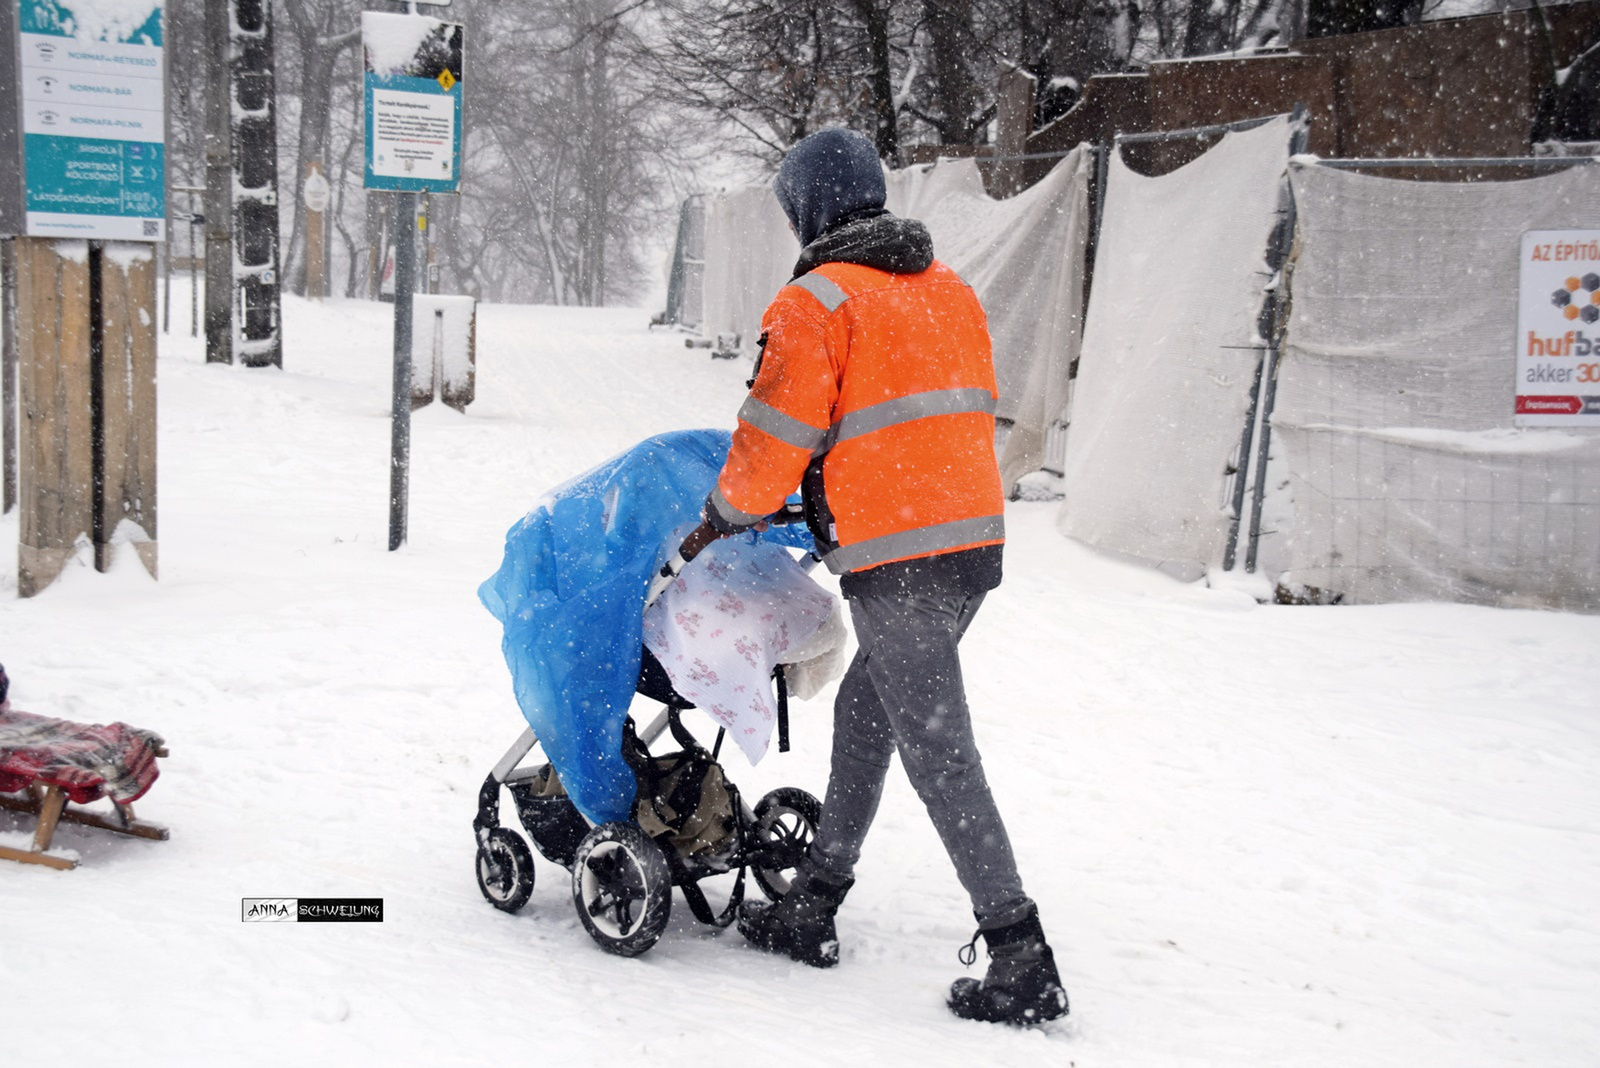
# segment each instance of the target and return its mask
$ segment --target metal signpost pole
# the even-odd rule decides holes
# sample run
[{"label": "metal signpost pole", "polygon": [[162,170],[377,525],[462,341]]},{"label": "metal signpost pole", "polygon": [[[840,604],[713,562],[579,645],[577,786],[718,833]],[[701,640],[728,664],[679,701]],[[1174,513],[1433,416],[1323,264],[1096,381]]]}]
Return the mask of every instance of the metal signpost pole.
[{"label": "metal signpost pole", "polygon": [[4,483],[0,495],[0,514],[9,513],[17,504],[17,359],[16,334],[18,323],[16,296],[15,242],[11,238],[0,239],[0,294],[3,338],[0,342],[0,482]]},{"label": "metal signpost pole", "polygon": [[191,315],[191,337],[198,337],[199,307],[199,278],[200,246],[197,240],[197,227],[203,223],[204,215],[194,210],[194,196],[191,190],[189,201],[190,208],[189,219],[189,244]]},{"label": "metal signpost pole", "polygon": [[[1254,481],[1245,569],[1248,574],[1256,570],[1266,483],[1279,364],[1289,305],[1288,294],[1289,259],[1293,246],[1296,223],[1296,209],[1292,188],[1287,172],[1282,180],[1283,213],[1269,252],[1269,264],[1276,273],[1275,281],[1263,319],[1266,329],[1262,332],[1268,346],[1264,373],[1266,380],[1261,405],[1257,452],[1251,471]],[[1289,156],[1291,160],[1306,151],[1309,133],[1309,120],[1304,105],[1297,103],[1291,116],[1291,133]]]},{"label": "metal signpost pole", "polygon": [[[412,358],[412,315],[415,267],[415,242],[411,226],[397,225],[395,246],[394,365],[392,404],[389,550],[396,550],[406,542],[409,471]],[[416,194],[407,192],[394,194],[395,215],[398,220],[414,219],[416,212]]]},{"label": "metal signpost pole", "polygon": [[414,293],[417,285],[417,194],[457,193],[460,179],[463,26],[416,15],[414,2],[406,16],[365,11],[362,16],[364,65],[365,189],[394,191],[392,219],[388,228],[394,239],[394,371],[392,397],[389,549],[398,550],[407,538]]},{"label": "metal signpost pole", "polygon": [[7,514],[17,505],[18,363],[17,337],[16,250],[15,236],[26,232],[24,183],[11,176],[22,169],[24,158],[21,128],[20,45],[18,34],[19,10],[10,2],[0,2],[0,109],[0,162],[7,177],[0,180],[0,316],[4,316],[0,326],[0,514]]}]

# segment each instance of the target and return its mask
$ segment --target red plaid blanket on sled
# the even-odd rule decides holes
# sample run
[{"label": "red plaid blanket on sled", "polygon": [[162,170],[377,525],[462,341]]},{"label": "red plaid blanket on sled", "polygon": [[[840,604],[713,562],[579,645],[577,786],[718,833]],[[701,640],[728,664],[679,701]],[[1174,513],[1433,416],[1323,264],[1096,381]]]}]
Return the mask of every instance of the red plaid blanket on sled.
[{"label": "red plaid blanket on sled", "polygon": [[60,786],[73,803],[86,804],[108,795],[116,802],[129,804],[146,793],[159,775],[155,751],[165,744],[160,735],[119,722],[108,725],[88,725],[0,708],[0,793],[17,792],[33,782]]}]

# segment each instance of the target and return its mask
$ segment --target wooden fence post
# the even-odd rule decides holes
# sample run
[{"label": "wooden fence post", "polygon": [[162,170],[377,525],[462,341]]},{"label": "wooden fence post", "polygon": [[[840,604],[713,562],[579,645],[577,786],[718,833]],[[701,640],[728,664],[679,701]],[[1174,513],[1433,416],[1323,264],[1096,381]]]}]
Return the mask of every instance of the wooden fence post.
[{"label": "wooden fence post", "polygon": [[100,261],[102,332],[100,351],[102,361],[98,411],[102,452],[98,460],[98,496],[95,530],[96,568],[108,571],[116,543],[131,544],[151,577],[157,576],[156,509],[156,287],[154,245],[106,242]]},{"label": "wooden fence post", "polygon": [[156,277],[151,245],[113,242],[92,250],[86,241],[17,237],[15,247],[18,317],[17,346],[21,401],[19,448],[20,487],[19,596],[32,597],[54,581],[83,544],[91,546],[97,570],[109,569],[116,543],[131,543],[146,569],[156,574]]},{"label": "wooden fence post", "polygon": [[15,238],[18,315],[18,370],[21,411],[19,441],[20,521],[18,591],[23,598],[33,596],[57,578],[81,540],[92,543],[93,501],[88,246],[87,241]]}]

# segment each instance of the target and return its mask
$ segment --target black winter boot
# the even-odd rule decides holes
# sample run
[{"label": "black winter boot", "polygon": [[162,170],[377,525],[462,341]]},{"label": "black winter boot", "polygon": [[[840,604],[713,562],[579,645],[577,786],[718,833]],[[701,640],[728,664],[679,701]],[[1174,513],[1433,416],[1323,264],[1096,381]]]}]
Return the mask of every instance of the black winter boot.
[{"label": "black winter boot", "polygon": [[850,878],[840,882],[802,866],[787,893],[778,904],[752,903],[741,906],[738,918],[738,929],[749,941],[765,951],[784,955],[813,967],[824,968],[835,966],[840,958],[834,919],[836,912],[854,881]]},{"label": "black winter boot", "polygon": [[952,985],[948,1005],[959,1018],[988,1022],[1001,1022],[1017,1026],[1033,1026],[1068,1014],[1068,1001],[1035,907],[1022,919],[1003,928],[985,931],[980,929],[962,952],[963,963],[970,965],[976,958],[975,944],[980,933],[986,941],[990,963],[983,982],[962,977]]}]

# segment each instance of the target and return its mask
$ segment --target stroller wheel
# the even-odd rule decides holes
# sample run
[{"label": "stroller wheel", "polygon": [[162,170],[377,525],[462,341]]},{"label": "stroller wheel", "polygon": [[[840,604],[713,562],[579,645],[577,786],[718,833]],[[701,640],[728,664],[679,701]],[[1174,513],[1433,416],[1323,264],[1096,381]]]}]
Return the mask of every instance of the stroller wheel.
[{"label": "stroller wheel", "polygon": [[799,864],[816,833],[821,807],[817,799],[805,790],[783,786],[766,794],[756,806],[753,832],[759,856],[752,865],[752,871],[758,884],[770,900],[778,901],[789,891],[792,870]]},{"label": "stroller wheel", "polygon": [[632,958],[649,950],[664,931],[670,915],[672,883],[670,867],[660,845],[634,824],[611,822],[592,828],[578,847],[572,870],[573,899],[581,923],[604,951]]},{"label": "stroller wheel", "polygon": [[487,842],[478,849],[476,860],[477,881],[484,897],[497,908],[510,913],[519,911],[531,897],[535,878],[532,854],[522,837],[510,829],[499,827],[490,830]]}]

